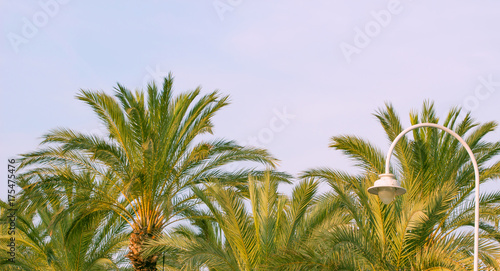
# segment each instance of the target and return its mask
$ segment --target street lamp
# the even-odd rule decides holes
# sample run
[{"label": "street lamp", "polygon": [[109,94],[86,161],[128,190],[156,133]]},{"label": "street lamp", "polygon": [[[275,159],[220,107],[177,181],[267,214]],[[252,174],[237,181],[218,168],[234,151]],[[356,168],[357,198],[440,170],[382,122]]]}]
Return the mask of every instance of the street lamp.
[{"label": "street lamp", "polygon": [[431,127],[440,129],[454,136],[466,149],[472,161],[475,175],[475,213],[474,246],[474,271],[478,271],[478,264],[479,232],[479,183],[480,185],[479,172],[477,162],[472,151],[468,145],[460,136],[450,129],[444,126],[433,123],[421,123],[412,126],[402,131],[394,140],[390,147],[386,157],[385,173],[379,175],[380,179],[376,181],[372,187],[368,188],[368,192],[379,196],[380,200],[385,204],[389,204],[394,200],[395,196],[404,194],[406,191],[399,183],[390,172],[390,159],[396,144],[404,135],[410,131],[420,127]]}]

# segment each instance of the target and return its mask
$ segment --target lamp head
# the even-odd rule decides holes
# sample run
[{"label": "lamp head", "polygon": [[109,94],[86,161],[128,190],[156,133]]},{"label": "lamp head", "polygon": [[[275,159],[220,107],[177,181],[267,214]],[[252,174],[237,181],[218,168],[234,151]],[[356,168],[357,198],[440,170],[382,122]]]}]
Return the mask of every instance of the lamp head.
[{"label": "lamp head", "polygon": [[386,173],[386,174],[379,174],[380,179],[374,182],[374,186],[368,188],[368,192],[372,194],[378,195],[380,199],[384,204],[388,204],[392,202],[397,195],[401,195],[406,193],[406,189],[400,186],[397,180],[395,179],[393,174]]}]

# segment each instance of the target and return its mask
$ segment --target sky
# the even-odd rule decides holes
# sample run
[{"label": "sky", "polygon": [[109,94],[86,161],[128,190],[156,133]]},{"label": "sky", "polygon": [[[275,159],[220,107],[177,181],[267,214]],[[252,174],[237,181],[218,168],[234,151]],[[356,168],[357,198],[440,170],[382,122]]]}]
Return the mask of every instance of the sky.
[{"label": "sky", "polygon": [[[461,106],[480,122],[500,121],[500,40],[500,2],[492,0],[468,1],[423,1],[413,0],[367,1],[225,0],[157,1],[0,0],[0,92],[0,124],[1,198],[6,199],[7,183],[7,160],[37,148],[43,134],[56,127],[66,127],[89,133],[102,133],[99,122],[88,107],[74,98],[80,89],[101,90],[111,94],[117,82],[133,90],[141,89],[152,80],[159,81],[171,71],[175,77],[174,88],[177,94],[201,86],[203,94],[216,90],[230,96],[231,104],[219,112],[215,119],[215,136],[266,148],[281,161],[278,169],[295,175],[309,168],[326,167],[355,172],[354,163],[341,153],[328,147],[332,136],[346,134],[356,135],[369,140],[385,152],[391,145],[373,114],[387,102],[394,104],[406,128],[410,125],[408,115],[410,111],[420,109],[425,100],[434,101],[438,114],[443,120],[450,107]],[[489,134],[488,140],[500,140],[500,131]],[[488,190],[500,187],[496,182],[483,187]]]}]

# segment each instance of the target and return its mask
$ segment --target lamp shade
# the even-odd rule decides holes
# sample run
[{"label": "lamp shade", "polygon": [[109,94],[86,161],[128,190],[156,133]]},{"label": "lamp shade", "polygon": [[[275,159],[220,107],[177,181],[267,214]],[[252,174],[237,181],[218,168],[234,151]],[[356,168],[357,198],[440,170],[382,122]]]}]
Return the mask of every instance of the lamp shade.
[{"label": "lamp shade", "polygon": [[406,189],[400,186],[397,180],[395,179],[393,174],[379,174],[380,179],[374,182],[374,186],[368,188],[368,192],[372,194],[378,195],[380,199],[384,204],[388,204],[394,200],[395,196],[401,195],[406,193]]}]

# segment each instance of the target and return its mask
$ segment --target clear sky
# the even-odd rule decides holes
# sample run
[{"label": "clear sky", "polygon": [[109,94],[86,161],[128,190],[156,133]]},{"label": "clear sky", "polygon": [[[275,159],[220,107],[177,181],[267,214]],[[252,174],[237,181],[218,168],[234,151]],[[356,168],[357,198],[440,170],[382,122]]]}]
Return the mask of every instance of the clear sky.
[{"label": "clear sky", "polygon": [[[354,134],[371,140],[385,152],[389,144],[382,129],[372,114],[387,101],[393,103],[407,127],[409,110],[420,108],[425,99],[433,100],[441,117],[453,106],[465,106],[480,121],[500,120],[500,1],[409,1],[294,1],[222,0],[162,1],[0,0],[1,39],[0,44],[1,137],[0,142],[1,180],[0,196],[5,199],[7,158],[36,148],[42,135],[51,128],[66,127],[89,132],[100,132],[98,121],[89,108],[73,98],[79,89],[103,90],[111,94],[117,81],[131,89],[141,88],[150,80],[159,79],[170,71],[174,74],[177,93],[200,86],[207,92],[217,89],[231,97],[232,104],[220,112],[215,121],[215,135],[265,147],[281,160],[280,169],[294,174],[312,167],[323,166],[346,170],[354,170],[352,162],[340,153],[327,147],[331,136],[342,134]],[[489,139],[500,140],[500,132],[496,131]]]}]

